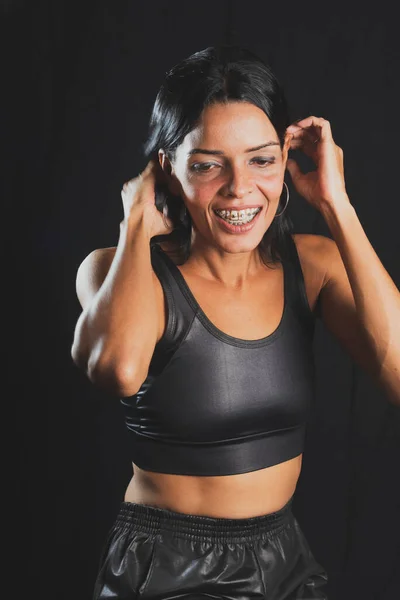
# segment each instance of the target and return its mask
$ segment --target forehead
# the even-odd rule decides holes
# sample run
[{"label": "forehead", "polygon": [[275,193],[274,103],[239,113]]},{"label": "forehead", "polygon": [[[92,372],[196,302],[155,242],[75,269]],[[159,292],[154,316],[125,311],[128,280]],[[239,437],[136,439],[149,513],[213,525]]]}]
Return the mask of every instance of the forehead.
[{"label": "forehead", "polygon": [[182,146],[185,151],[202,144],[203,147],[218,148],[222,150],[227,147],[238,150],[264,143],[271,140],[279,141],[276,131],[267,115],[259,107],[247,102],[230,102],[232,103],[210,105],[204,109],[198,124],[184,139]]}]

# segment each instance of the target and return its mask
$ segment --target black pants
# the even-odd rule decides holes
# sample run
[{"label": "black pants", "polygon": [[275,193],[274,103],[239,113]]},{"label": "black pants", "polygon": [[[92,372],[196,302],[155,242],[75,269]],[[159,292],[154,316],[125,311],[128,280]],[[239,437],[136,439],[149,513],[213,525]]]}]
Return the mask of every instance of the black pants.
[{"label": "black pants", "polygon": [[256,598],[271,600],[319,599],[328,600],[323,588],[327,582],[327,573],[314,558],[304,535],[291,510],[293,496],[281,510],[266,515],[239,519],[217,518],[179,513],[146,505],[122,502],[118,515],[105,543],[94,591],[93,600],[133,600],[137,598],[152,600],[197,600],[208,598],[216,599],[245,600]]}]

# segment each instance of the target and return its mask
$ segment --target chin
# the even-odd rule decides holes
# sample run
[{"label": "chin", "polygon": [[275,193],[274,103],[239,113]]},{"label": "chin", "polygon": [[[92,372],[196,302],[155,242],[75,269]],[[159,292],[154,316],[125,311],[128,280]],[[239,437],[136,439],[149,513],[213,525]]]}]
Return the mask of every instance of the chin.
[{"label": "chin", "polygon": [[232,239],[225,239],[218,241],[217,239],[213,242],[225,251],[225,252],[234,254],[237,253],[242,253],[254,251],[258,246],[262,239],[257,236],[257,238],[253,237],[246,237],[232,236]]}]

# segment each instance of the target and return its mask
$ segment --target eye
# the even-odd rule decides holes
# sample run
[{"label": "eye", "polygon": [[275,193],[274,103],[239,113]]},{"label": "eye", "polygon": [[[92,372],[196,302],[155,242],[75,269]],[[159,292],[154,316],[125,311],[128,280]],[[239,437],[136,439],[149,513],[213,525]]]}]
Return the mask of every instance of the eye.
[{"label": "eye", "polygon": [[[190,166],[190,170],[197,173],[207,173],[211,171],[211,167],[217,167],[222,166],[215,163],[209,163],[195,163]],[[251,162],[257,162],[261,168],[264,168],[271,164],[275,163],[275,157],[265,158],[267,157],[256,157],[251,160]]]},{"label": "eye", "polygon": [[196,172],[207,172],[211,170],[206,167],[215,166],[219,166],[212,163],[194,163],[194,164],[190,166],[190,170]]},{"label": "eye", "polygon": [[251,160],[258,162],[259,165],[263,167],[264,167],[275,162],[275,158],[274,158],[257,157]]}]

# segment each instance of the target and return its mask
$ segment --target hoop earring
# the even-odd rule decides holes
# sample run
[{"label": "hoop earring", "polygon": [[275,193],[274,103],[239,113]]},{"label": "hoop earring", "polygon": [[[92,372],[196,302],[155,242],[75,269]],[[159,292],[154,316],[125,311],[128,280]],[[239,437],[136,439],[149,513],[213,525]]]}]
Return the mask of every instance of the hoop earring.
[{"label": "hoop earring", "polygon": [[163,222],[166,229],[170,229],[170,227],[166,221],[167,218],[169,218],[168,212],[168,208],[166,200],[166,198],[163,204],[162,213]]},{"label": "hoop earring", "polygon": [[274,218],[278,216],[281,216],[286,209],[288,205],[289,199],[289,190],[287,185],[286,182],[283,182],[286,188],[287,197],[286,198],[286,203],[284,209],[279,214],[275,214],[275,216]]}]

